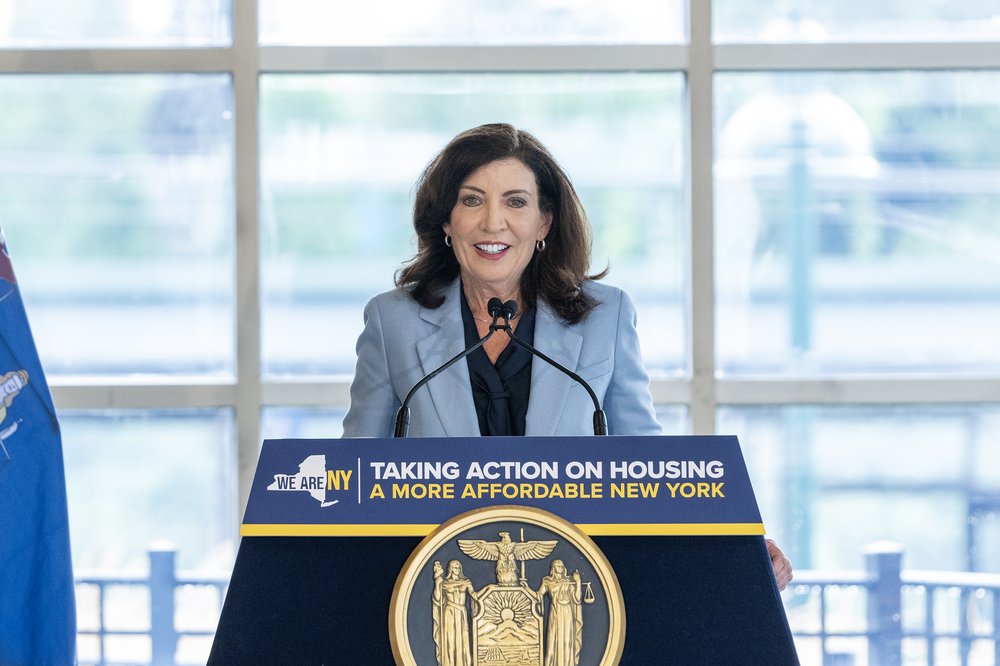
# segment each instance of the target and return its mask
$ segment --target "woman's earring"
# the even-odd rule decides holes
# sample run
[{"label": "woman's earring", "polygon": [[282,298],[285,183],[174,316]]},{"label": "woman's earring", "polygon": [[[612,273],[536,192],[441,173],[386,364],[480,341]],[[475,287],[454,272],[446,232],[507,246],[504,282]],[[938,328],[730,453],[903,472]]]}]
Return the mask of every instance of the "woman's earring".
[{"label": "woman's earring", "polygon": [[544,251],[546,246],[546,242],[544,239],[540,239],[536,241],[536,249],[539,253],[540,252]]},{"label": "woman's earring", "polygon": [[453,245],[451,236],[447,234],[446,234],[444,238],[444,242],[446,246],[450,248]]}]

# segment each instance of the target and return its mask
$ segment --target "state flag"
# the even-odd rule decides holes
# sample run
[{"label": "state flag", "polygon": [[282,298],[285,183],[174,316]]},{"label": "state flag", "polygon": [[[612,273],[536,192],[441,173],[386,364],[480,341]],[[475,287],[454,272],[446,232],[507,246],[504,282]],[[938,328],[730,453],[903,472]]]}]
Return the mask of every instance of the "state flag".
[{"label": "state flag", "polygon": [[60,428],[29,326],[3,233],[0,228],[0,666],[58,666],[76,663],[76,616],[65,481]]}]

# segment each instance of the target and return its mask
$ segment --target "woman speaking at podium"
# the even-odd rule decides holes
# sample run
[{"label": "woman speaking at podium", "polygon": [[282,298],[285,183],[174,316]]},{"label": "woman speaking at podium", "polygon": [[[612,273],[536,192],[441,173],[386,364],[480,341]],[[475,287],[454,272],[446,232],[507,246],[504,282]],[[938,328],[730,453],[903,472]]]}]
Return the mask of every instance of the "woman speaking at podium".
[{"label": "woman speaking at podium", "polygon": [[[597,282],[607,273],[589,274],[592,230],[571,181],[546,148],[533,135],[506,124],[487,124],[459,134],[428,164],[417,184],[413,217],[418,253],[397,273],[395,289],[372,298],[364,310],[365,327],[357,343],[358,358],[344,430],[344,437],[391,437],[394,419],[404,397],[425,376],[488,334],[493,318],[486,307],[491,298],[516,301],[518,308],[510,323],[514,335],[582,377],[591,385],[607,416],[609,435],[654,435],[660,432],[639,347],[634,304],[623,290]],[[594,404],[583,386],[499,333],[481,347],[428,382],[411,398],[409,435],[426,437],[513,436],[576,436],[593,434]],[[781,587],[787,560],[775,546],[772,557]]]},{"label": "woman speaking at podium", "polygon": [[[572,184],[550,153],[531,135],[504,123],[473,128],[455,137],[427,167],[418,181],[414,209],[418,254],[397,273],[397,289],[374,297],[365,308],[365,328],[357,343],[358,361],[343,433],[347,437],[391,437],[394,418],[404,396],[421,378],[487,334],[492,320],[487,308],[488,299],[514,300],[519,307],[510,324],[515,335],[584,378],[593,387],[608,417],[610,434],[648,435],[661,433],[640,354],[633,302],[622,290],[596,282],[605,274],[589,275],[591,240],[590,225]],[[585,389],[499,332],[482,347],[429,382],[412,397],[410,436],[560,435],[592,435],[593,404]]]}]

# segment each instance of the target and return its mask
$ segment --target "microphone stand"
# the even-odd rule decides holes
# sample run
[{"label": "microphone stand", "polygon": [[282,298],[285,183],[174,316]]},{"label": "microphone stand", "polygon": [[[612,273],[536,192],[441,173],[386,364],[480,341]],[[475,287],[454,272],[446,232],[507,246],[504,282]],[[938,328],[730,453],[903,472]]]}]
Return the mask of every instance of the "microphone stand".
[{"label": "microphone stand", "polygon": [[606,416],[595,393],[589,383],[580,376],[520,339],[513,334],[510,322],[517,309],[517,302],[508,300],[502,307],[501,313],[504,319],[504,325],[496,325],[496,318],[491,326],[491,334],[495,328],[505,331],[511,340],[520,346],[570,377],[585,388],[593,402],[595,409],[593,420],[594,434],[599,437],[608,435],[608,429]]},{"label": "microphone stand", "polygon": [[[493,297],[488,301],[488,310],[493,319],[487,334],[474,345],[468,348],[425,376],[413,386],[405,396],[397,413],[393,438],[406,437],[409,425],[409,403],[412,397],[418,389],[442,372],[484,345],[493,335],[498,330],[504,327],[497,323],[502,315],[502,303],[499,298]],[[509,333],[509,319],[506,327]]]}]

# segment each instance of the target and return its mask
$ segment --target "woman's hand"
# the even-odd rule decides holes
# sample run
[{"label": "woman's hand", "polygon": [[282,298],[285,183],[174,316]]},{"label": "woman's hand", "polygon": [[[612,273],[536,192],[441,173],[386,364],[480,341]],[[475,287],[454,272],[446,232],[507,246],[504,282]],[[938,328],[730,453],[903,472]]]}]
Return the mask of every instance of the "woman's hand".
[{"label": "woman's hand", "polygon": [[767,550],[771,561],[777,585],[779,590],[784,590],[787,585],[793,578],[793,572],[791,562],[772,539],[766,539]]}]

